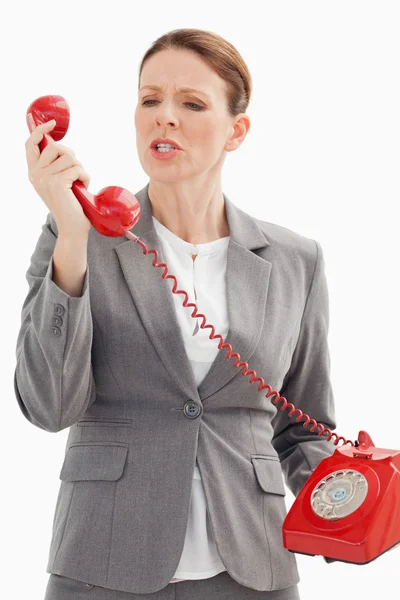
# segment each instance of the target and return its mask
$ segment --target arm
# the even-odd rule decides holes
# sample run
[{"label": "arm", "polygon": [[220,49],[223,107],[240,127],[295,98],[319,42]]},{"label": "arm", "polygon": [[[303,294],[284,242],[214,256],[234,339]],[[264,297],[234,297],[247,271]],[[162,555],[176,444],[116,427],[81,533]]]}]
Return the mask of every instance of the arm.
[{"label": "arm", "polygon": [[[21,324],[16,347],[16,365],[14,377],[14,390],[20,408],[26,419],[39,428],[52,432],[57,432],[74,424],[95,400],[96,393],[91,364],[91,350],[93,331],[89,291],[89,265],[83,280],[83,287],[76,285],[67,288],[71,293],[81,291],[81,296],[71,296],[54,282],[54,261],[63,255],[60,249],[57,255],[55,250],[58,232],[54,217],[49,213],[35,248],[26,276],[29,286],[29,291],[22,307]],[[78,248],[71,252],[71,260],[74,265],[83,265],[83,245],[77,241]],[[72,278],[65,277],[66,273],[58,268],[56,281],[72,283]],[[77,274],[81,281],[83,274]]]},{"label": "arm", "polygon": [[[315,267],[301,322],[298,340],[293,354],[290,368],[286,375],[279,393],[295,406],[314,419],[332,430],[336,428],[334,401],[330,377],[330,358],[328,345],[329,311],[329,301],[322,248],[315,240],[316,249]],[[319,463],[325,458],[332,455],[336,448],[332,440],[326,442],[326,434],[318,438],[319,427],[313,432],[303,426],[304,420],[296,422],[297,413],[291,417],[288,416],[288,410],[280,411],[281,403],[277,405],[278,411],[273,419],[274,435],[272,443],[279,455],[286,482],[292,493],[296,496]]]}]

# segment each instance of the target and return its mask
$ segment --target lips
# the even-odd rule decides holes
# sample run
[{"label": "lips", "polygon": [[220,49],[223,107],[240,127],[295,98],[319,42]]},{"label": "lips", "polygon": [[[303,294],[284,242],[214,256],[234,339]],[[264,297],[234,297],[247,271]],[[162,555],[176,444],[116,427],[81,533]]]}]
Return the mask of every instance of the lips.
[{"label": "lips", "polygon": [[156,148],[157,144],[169,144],[175,148],[181,150],[182,150],[181,146],[178,143],[171,139],[167,138],[163,139],[164,138],[156,138],[151,142],[150,147],[151,148]]}]

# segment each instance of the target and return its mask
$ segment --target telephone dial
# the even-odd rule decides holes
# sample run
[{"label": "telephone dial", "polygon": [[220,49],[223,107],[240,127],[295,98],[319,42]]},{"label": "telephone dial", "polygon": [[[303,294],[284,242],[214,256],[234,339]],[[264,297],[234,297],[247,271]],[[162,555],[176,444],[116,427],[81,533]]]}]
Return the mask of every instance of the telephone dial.
[{"label": "telephone dial", "polygon": [[[290,551],[303,554],[323,556],[326,562],[342,561],[357,564],[367,564],[389,550],[400,544],[400,450],[376,448],[367,432],[361,430],[356,442],[343,438],[297,409],[253,371],[248,369],[248,363],[241,362],[239,353],[233,352],[230,344],[226,344],[211,324],[206,324],[205,314],[198,313],[196,304],[188,302],[188,294],[183,290],[177,290],[177,278],[169,273],[166,263],[158,263],[158,250],[148,248],[131,230],[140,219],[140,204],[134,195],[121,187],[113,186],[105,187],[96,195],[89,192],[79,180],[73,183],[72,190],[80,203],[85,214],[99,233],[108,236],[123,236],[140,245],[145,255],[154,254],[153,267],[164,269],[160,277],[173,279],[172,293],[184,295],[183,307],[193,307],[192,318],[202,318],[201,329],[210,328],[210,339],[220,338],[218,349],[227,349],[226,358],[236,358],[234,366],[242,370],[242,376],[251,375],[250,383],[259,382],[259,391],[267,389],[266,397],[274,396],[273,404],[281,403],[280,411],[288,410],[289,418],[297,413],[296,422],[304,420],[303,426],[313,432],[319,429],[318,436],[327,435],[327,441],[333,440],[336,447],[341,440],[344,444],[335,450],[332,456],[323,459],[306,482],[289,511],[283,524],[283,546]],[[56,125],[50,133],[45,134],[39,145],[40,153],[48,145],[47,135],[55,141],[61,140],[68,130],[70,112],[68,104],[62,96],[48,95],[36,99],[28,108],[26,118],[28,129],[32,132],[28,117],[30,113],[36,126],[52,119],[56,119]]]}]

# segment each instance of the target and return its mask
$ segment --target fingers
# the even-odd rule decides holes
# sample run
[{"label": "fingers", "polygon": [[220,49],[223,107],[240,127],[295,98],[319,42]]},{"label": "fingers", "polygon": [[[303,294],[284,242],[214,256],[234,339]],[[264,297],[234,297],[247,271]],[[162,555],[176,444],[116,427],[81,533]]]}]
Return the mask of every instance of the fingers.
[{"label": "fingers", "polygon": [[89,174],[83,169],[81,171],[81,175],[79,178],[80,180],[83,184],[87,190],[90,183],[91,178]]},{"label": "fingers", "polygon": [[73,156],[75,156],[75,152],[70,148],[57,142],[57,146],[62,149],[65,153],[68,153],[72,155]]},{"label": "fingers", "polygon": [[[44,168],[52,164],[59,157],[63,157],[63,164],[66,164],[66,166],[70,166],[74,163],[75,159],[75,155],[74,151],[67,147],[55,142],[50,138],[48,144],[41,154],[37,162],[37,168]],[[68,164],[64,163],[67,159]]]},{"label": "fingers", "polygon": [[33,117],[31,113],[28,113],[27,117],[30,127],[30,131],[34,131],[32,130],[36,128],[36,125],[34,121]]},{"label": "fingers", "polygon": [[30,171],[36,164],[40,157],[40,152],[39,145],[43,138],[45,134],[49,132],[53,129],[55,125],[55,121],[49,121],[45,123],[35,126],[33,119],[29,114],[28,119],[33,129],[30,136],[25,143],[27,164]]},{"label": "fingers", "polygon": [[[57,159],[47,165],[46,172],[49,174],[53,174],[60,173],[65,170],[73,166],[78,166],[83,168],[82,163],[78,160],[76,158],[74,154],[66,153],[64,154],[56,152],[55,158]],[[48,155],[51,159],[50,151]],[[46,162],[47,163],[46,157],[43,157]],[[37,165],[40,166],[40,160]],[[59,157],[58,159],[57,154]]]},{"label": "fingers", "polygon": [[66,190],[71,189],[73,182],[78,180],[82,182],[85,188],[87,188],[90,182],[90,176],[83,168],[80,163],[79,164],[75,164],[61,172],[49,176],[47,185],[49,189],[57,194]]},{"label": "fingers", "polygon": [[62,177],[51,178],[51,185],[54,185],[61,181],[68,180],[72,174],[73,180],[79,179],[87,189],[90,181],[90,177],[84,169],[80,161],[77,160],[74,151],[68,147],[54,141],[50,135],[47,138],[48,143],[42,152],[40,152],[39,145],[45,134],[51,131],[55,125],[55,121],[50,121],[36,126],[30,114],[27,117],[32,132],[25,144],[29,178],[32,183],[36,180],[38,172],[45,173],[47,178],[61,174],[64,176]]}]

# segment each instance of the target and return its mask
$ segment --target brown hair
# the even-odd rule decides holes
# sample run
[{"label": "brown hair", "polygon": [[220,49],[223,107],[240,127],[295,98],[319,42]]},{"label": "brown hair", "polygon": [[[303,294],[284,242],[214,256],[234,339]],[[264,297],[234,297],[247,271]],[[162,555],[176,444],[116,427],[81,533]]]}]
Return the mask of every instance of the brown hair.
[{"label": "brown hair", "polygon": [[151,56],[161,51],[171,49],[184,49],[192,51],[198,55],[226,82],[227,90],[227,107],[230,115],[235,116],[241,113],[245,113],[249,104],[252,88],[252,79],[247,66],[240,54],[232,44],[217,34],[210,31],[190,28],[176,29],[166,33],[153,42],[152,46],[148,49],[141,61],[139,72],[139,81],[144,64]]}]

